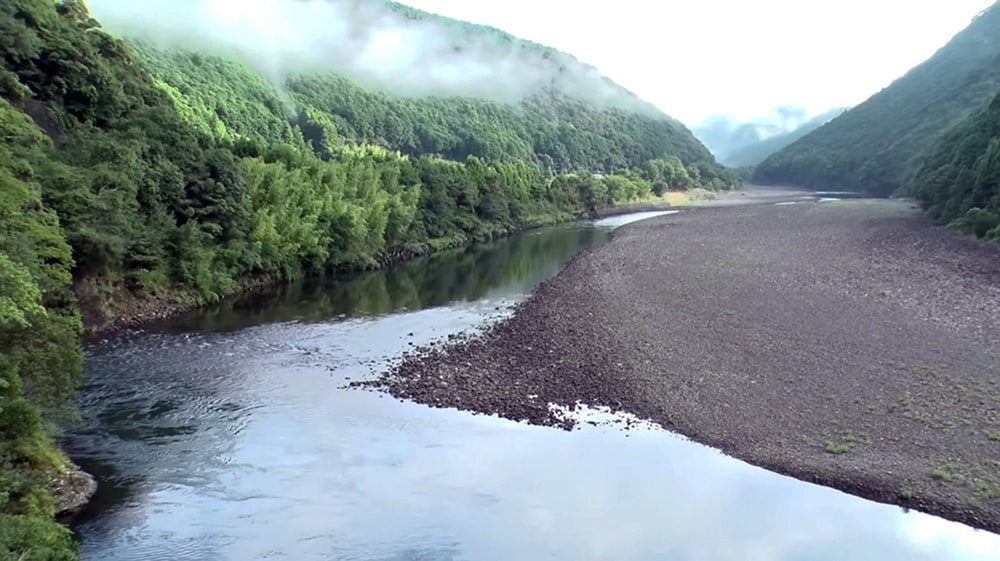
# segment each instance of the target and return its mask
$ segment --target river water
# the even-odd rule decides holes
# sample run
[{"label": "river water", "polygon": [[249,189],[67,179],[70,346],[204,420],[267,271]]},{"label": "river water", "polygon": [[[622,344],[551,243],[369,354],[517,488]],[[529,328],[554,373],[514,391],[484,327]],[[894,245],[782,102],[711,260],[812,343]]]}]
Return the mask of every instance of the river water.
[{"label": "river water", "polygon": [[76,522],[83,560],[363,560],[370,561],[595,560],[726,560],[743,561],[1000,559],[1000,537],[919,513],[910,513],[767,472],[642,423],[626,431],[614,422],[568,432],[395,400],[376,392],[344,389],[346,382],[372,376],[410,348],[493,322],[580,250],[606,240],[613,227],[645,214],[538,230],[489,245],[424,258],[400,268],[333,282],[316,279],[230,302],[175,321],[88,344],[80,408],[84,420],[67,435],[66,447],[82,465],[100,478],[99,494]]}]

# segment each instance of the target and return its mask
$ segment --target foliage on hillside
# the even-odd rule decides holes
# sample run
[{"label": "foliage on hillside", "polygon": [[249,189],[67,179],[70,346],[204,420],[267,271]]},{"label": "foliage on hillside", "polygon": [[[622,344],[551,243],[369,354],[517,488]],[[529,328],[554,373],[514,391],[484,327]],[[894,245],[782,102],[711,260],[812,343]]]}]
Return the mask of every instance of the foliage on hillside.
[{"label": "foliage on hillside", "polygon": [[51,442],[54,422],[65,416],[80,373],[80,321],[72,285],[98,286],[106,300],[124,291],[147,297],[215,300],[254,278],[292,278],[307,272],[372,266],[388,252],[421,253],[503,234],[531,225],[569,219],[605,206],[637,200],[670,188],[731,187],[738,181],[730,170],[719,167],[696,141],[687,141],[672,122],[595,109],[568,99],[550,99],[518,108],[463,99],[400,100],[362,88],[336,76],[297,76],[283,94],[241,63],[195,53],[139,51],[101,31],[80,0],[0,0],[0,355],[0,558],[72,559],[70,533],[51,521],[53,504],[45,483],[65,462]]},{"label": "foliage on hillside", "polygon": [[242,63],[178,49],[158,49],[147,43],[135,42],[136,53],[146,66],[170,88],[192,99],[204,120],[218,120],[235,133],[272,141],[294,112],[305,135],[317,147],[341,142],[376,144],[412,156],[432,154],[458,161],[472,155],[489,162],[537,162],[544,170],[559,173],[582,171],[610,173],[640,166],[646,161],[668,154],[679,156],[685,164],[714,161],[711,155],[683,125],[664,115],[658,118],[619,109],[600,109],[556,91],[543,92],[517,105],[469,98],[401,98],[362,86],[348,78],[334,74],[291,75],[280,92]]},{"label": "foliage on hillside", "polygon": [[48,478],[63,469],[63,459],[51,442],[52,427],[43,420],[43,412],[50,418],[61,416],[80,372],[81,357],[78,342],[80,324],[69,287],[72,264],[71,252],[59,228],[57,216],[42,204],[36,167],[9,148],[15,146],[46,151],[52,145],[27,116],[13,109],[8,102],[0,99],[0,134],[5,141],[0,147],[0,560],[15,552],[30,552],[30,559],[71,559],[69,531],[52,522],[53,502],[47,488]]},{"label": "foliage on hillside", "polygon": [[909,183],[910,192],[934,218],[991,241],[1000,242],[1000,92],[988,103],[945,134],[933,152],[923,162]]},{"label": "foliage on hillside", "polygon": [[939,136],[984,102],[1000,85],[1000,9],[995,5],[985,11],[932,57],[860,105],[766,159],[755,170],[753,181],[766,184],[790,184],[804,187],[860,190],[877,194],[889,194],[898,190],[924,153],[931,148]]}]

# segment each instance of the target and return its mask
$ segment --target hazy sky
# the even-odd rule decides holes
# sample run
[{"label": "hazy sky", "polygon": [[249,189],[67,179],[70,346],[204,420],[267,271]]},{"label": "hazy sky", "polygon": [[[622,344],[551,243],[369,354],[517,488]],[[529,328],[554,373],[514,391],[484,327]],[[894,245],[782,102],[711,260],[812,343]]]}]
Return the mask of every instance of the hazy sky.
[{"label": "hazy sky", "polygon": [[769,107],[785,103],[804,106],[815,114],[832,107],[857,104],[933,54],[994,0],[835,0],[626,0],[583,2],[579,0],[401,0],[405,4],[447,16],[495,26],[513,34],[569,52],[682,121],[694,124],[710,114],[728,113],[744,119],[764,114]]}]

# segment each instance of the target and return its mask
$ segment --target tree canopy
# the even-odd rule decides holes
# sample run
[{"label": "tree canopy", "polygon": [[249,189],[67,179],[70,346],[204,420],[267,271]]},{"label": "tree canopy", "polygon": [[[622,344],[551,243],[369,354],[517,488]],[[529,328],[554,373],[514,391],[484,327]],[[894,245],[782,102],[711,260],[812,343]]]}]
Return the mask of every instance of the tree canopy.
[{"label": "tree canopy", "polygon": [[929,156],[924,159],[908,184],[908,191],[918,199],[932,217],[967,232],[994,242],[1000,242],[1000,91],[985,106],[974,112],[944,135]]}]

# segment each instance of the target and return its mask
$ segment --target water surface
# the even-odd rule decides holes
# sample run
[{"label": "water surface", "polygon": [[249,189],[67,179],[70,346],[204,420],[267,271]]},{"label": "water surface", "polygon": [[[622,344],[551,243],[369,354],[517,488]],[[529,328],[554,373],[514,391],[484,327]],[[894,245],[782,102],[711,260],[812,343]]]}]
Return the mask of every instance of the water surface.
[{"label": "water surface", "polygon": [[78,522],[82,560],[253,560],[258,559],[407,561],[498,560],[931,560],[1000,559],[999,537],[923,514],[910,513],[767,472],[647,425],[624,432],[607,424],[568,432],[403,402],[375,392],[343,389],[347,381],[372,376],[410,348],[493,322],[581,249],[605,240],[614,226],[634,218],[619,219],[538,230],[498,243],[423,259],[401,268],[338,281],[316,279],[222,305],[185,318],[89,345],[80,408],[85,421],[68,436],[69,451],[100,478],[99,494]]}]

